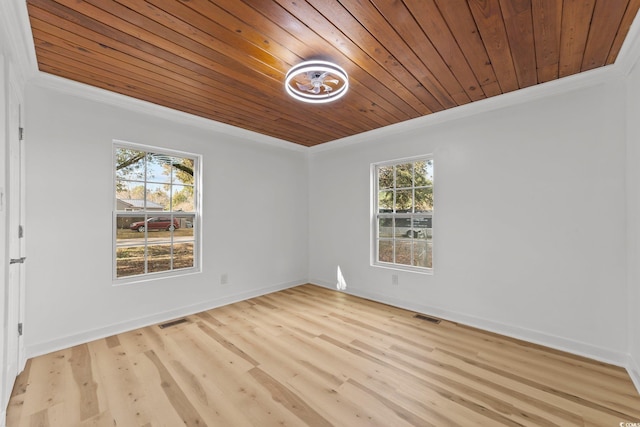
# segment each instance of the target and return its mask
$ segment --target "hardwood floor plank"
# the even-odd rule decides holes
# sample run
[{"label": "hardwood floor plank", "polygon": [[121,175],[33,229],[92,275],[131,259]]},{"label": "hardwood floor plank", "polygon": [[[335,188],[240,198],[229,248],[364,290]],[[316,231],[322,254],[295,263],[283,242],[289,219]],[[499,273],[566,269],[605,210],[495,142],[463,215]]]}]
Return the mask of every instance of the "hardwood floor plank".
[{"label": "hardwood floor plank", "polygon": [[145,354],[157,369],[160,376],[160,385],[174,408],[181,417],[186,426],[200,427],[207,426],[203,419],[195,408],[191,403],[189,399],[154,351],[149,349]]},{"label": "hardwood floor plank", "polygon": [[93,377],[91,356],[87,344],[73,347],[70,361],[73,377],[79,390],[80,402],[79,401],[80,413],[80,420],[84,420],[97,416],[100,411],[97,392],[97,383]]},{"label": "hardwood floor plank", "polygon": [[406,421],[411,425],[432,426],[436,426],[428,422],[424,419],[418,416],[409,410],[395,403],[390,399],[380,394],[374,390],[363,385],[352,379],[349,379],[348,382],[373,397],[381,404],[385,407],[391,410],[400,418]]},{"label": "hardwood floor plank", "polygon": [[217,342],[228,350],[255,366],[260,365],[257,361],[240,349],[234,344],[230,341],[214,330],[206,325],[202,322],[198,322],[198,327],[203,331],[210,337],[217,341]]},{"label": "hardwood floor plank", "polygon": [[[460,359],[444,354],[437,349],[433,354],[426,356],[413,353],[409,350],[396,347],[391,349],[401,356],[407,356],[411,359],[423,363],[417,366],[430,370],[430,366],[436,368],[443,378],[451,379],[463,383],[469,383],[476,389],[484,393],[499,396],[500,399],[511,404],[518,404],[522,403],[528,406],[535,406],[538,411],[547,414],[554,414],[560,411],[560,418],[565,422],[579,422],[579,418],[569,413],[564,413],[561,408],[551,405],[546,402],[532,398],[529,394],[516,392],[514,388],[505,386],[496,381],[500,377],[479,369],[475,371],[472,367],[456,364]],[[536,418],[536,415],[531,415],[532,420]]]},{"label": "hardwood floor plank", "polygon": [[[153,426],[164,425],[173,425],[178,426],[184,424],[182,417],[176,410],[169,399],[162,386],[160,374],[157,368],[149,357],[144,353],[129,355],[131,363],[134,367],[134,371],[141,388],[140,405],[153,411],[150,415],[152,418],[148,423]],[[158,354],[163,350],[157,349]],[[115,399],[117,396],[109,396]]]},{"label": "hardwood floor plank", "polygon": [[98,367],[98,380],[103,392],[107,397],[107,403],[112,415],[114,424],[118,426],[125,425],[137,426],[159,421],[154,415],[153,407],[144,397],[144,388],[140,379],[136,374],[136,366],[120,345],[113,347],[113,340],[106,339],[96,341],[89,344],[94,355],[94,362]]},{"label": "hardwood floor plank", "polygon": [[97,414],[88,419],[85,420],[79,424],[79,427],[113,427],[113,418],[108,410]]},{"label": "hardwood floor plank", "polygon": [[[182,385],[183,389],[191,398],[191,402],[209,425],[214,426],[251,426],[252,422],[245,416],[243,409],[229,402],[228,396],[235,392],[236,383],[222,379],[217,373],[225,369],[225,364],[229,362],[219,358],[223,351],[212,354],[205,351],[209,338],[191,334],[195,329],[189,328],[184,336],[173,336],[167,347],[159,356],[164,360],[170,360],[168,369],[175,374],[176,380]],[[233,375],[241,375],[245,373],[246,369],[238,371]],[[233,379],[232,375],[228,379]]]},{"label": "hardwood floor plank", "polygon": [[24,405],[23,395],[27,390],[32,363],[32,359],[28,359],[23,370],[18,376],[14,385],[11,398],[8,405],[11,409],[8,408],[6,421],[7,425],[13,425],[17,426],[20,422],[22,412]]},{"label": "hardwood floor plank", "polygon": [[293,391],[305,399],[308,399],[316,408],[331,408],[331,411],[323,411],[323,415],[333,426],[374,427],[389,427],[388,421],[374,419],[369,416],[363,416],[363,407],[358,403],[344,397],[340,391],[340,387],[330,388],[323,388],[301,376],[298,376],[287,381],[287,386]]},{"label": "hardwood floor plank", "polygon": [[121,345],[117,336],[111,336],[106,338],[105,339],[105,340],[109,348],[117,347]]},{"label": "hardwood floor plank", "polygon": [[[24,426],[30,425],[25,420],[38,412],[66,402],[75,398],[76,394],[74,393],[70,396],[63,396],[60,391],[68,389],[67,383],[70,378],[69,367],[67,361],[71,353],[69,350],[65,350],[48,354],[32,361],[27,381],[27,391],[18,396],[15,402],[13,395],[11,399],[7,418],[9,419],[12,407],[22,401],[21,408],[21,418],[17,425]],[[79,420],[79,412],[77,416]]]},{"label": "hardwood floor plank", "polygon": [[505,408],[503,403],[464,384],[456,382],[434,372],[429,372],[424,376],[428,377],[428,381],[419,375],[423,373],[417,367],[412,367],[410,373],[401,368],[395,366],[391,363],[386,361],[387,357],[382,358],[371,355],[350,344],[341,343],[325,335],[320,338],[330,343],[363,359],[374,363],[390,370],[399,377],[403,378],[407,381],[411,381],[419,383],[428,387],[440,394],[448,396],[455,402],[475,411],[479,414],[494,420],[505,425],[515,426],[519,424],[503,416],[500,412],[512,412],[509,408]]},{"label": "hardwood floor plank", "polygon": [[[400,417],[393,409],[381,403],[375,396],[360,388],[350,382],[346,382],[338,391],[343,397],[353,402],[359,409],[357,416],[363,418],[372,423],[382,423],[386,422],[387,426],[402,427],[416,425],[426,425],[426,423],[416,424],[412,424],[408,421]],[[412,415],[413,420],[419,418]]]},{"label": "hardwood floor plank", "polygon": [[442,356],[442,360],[454,367],[460,367],[460,371],[456,373],[458,379],[462,375],[465,380],[472,381],[479,387],[497,395],[508,401],[519,401],[518,405],[525,407],[533,407],[538,412],[544,414],[551,420],[555,420],[555,425],[569,425],[582,426],[589,415],[589,408],[574,400],[569,400],[545,388],[541,388],[537,383],[524,382],[519,378],[514,378],[510,372],[504,371],[495,372],[494,370],[481,367],[471,363],[467,360],[439,352]]},{"label": "hardwood floor plank", "polygon": [[281,405],[309,425],[320,427],[327,426],[333,426],[327,420],[285,386],[276,380],[261,369],[256,367],[248,372],[270,393],[272,400]]},{"label": "hardwood floor plank", "polygon": [[48,409],[44,409],[42,410],[37,412],[30,417],[30,426],[33,427],[48,427],[50,426],[48,414]]},{"label": "hardwood floor plank", "polygon": [[31,359],[17,381],[7,410],[8,427],[85,427],[266,426],[465,426],[469,425],[542,426],[604,426],[640,420],[640,397],[624,369],[581,357],[446,321],[434,324],[415,318],[415,313],[312,285],[304,285],[185,317],[185,322],[161,329],[157,324]]},{"label": "hardwood floor plank", "polygon": [[[196,375],[202,378],[203,383],[211,394],[211,389],[218,390],[210,400],[220,406],[216,408],[209,408],[205,415],[209,412],[220,414],[231,412],[227,416],[230,421],[217,423],[211,425],[277,425],[281,423],[295,425],[296,416],[281,408],[273,408],[269,401],[268,394],[248,373],[254,366],[245,360],[210,338],[202,334],[186,334],[182,336],[174,336],[175,353],[171,357],[184,359],[189,364]],[[237,340],[235,344],[240,345]]]}]

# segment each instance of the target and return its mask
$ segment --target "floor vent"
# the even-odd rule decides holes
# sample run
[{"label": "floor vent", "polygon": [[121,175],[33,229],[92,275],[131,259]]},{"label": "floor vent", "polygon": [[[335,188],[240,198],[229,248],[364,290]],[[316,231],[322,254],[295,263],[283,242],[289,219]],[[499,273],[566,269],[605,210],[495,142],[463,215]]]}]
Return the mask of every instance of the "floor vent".
[{"label": "floor vent", "polygon": [[440,319],[428,316],[421,314],[416,314],[414,317],[418,319],[424,320],[435,324],[439,324],[441,321]]},{"label": "floor vent", "polygon": [[170,327],[187,322],[187,320],[186,318],[182,318],[180,319],[175,320],[162,324],[161,323],[158,327],[162,329]]}]

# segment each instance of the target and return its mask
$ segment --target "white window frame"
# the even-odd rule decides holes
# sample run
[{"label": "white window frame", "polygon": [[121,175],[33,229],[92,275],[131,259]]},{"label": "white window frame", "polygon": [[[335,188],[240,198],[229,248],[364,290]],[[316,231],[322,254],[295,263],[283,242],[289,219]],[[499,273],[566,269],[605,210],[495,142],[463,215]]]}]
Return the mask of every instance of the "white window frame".
[{"label": "white window frame", "polygon": [[[202,230],[202,156],[198,154],[119,140],[113,140],[112,149],[112,184],[113,204],[112,227],[112,281],[114,285],[121,285],[192,274],[201,273]],[[194,190],[193,198],[194,206],[194,212],[171,211],[132,210],[118,211],[117,206],[116,188],[117,184],[116,157],[116,151],[119,148],[135,150],[181,158],[189,158],[194,160],[194,180],[193,184]],[[177,213],[193,216],[192,226],[194,230],[193,243],[193,266],[191,267],[158,272],[147,272],[137,275],[117,277],[117,223],[117,217],[144,217],[167,216],[172,217]],[[148,244],[147,239],[148,233],[145,233],[145,248]],[[173,236],[167,241],[173,244]],[[145,177],[144,184],[148,183]]]},{"label": "white window frame", "polygon": [[[379,267],[425,274],[433,274],[433,233],[431,238],[432,252],[432,260],[431,267],[423,267],[397,263],[379,261],[379,240],[397,241],[400,236],[394,236],[390,238],[383,238],[379,237],[379,218],[406,218],[410,219],[427,217],[431,218],[432,229],[433,231],[433,219],[435,208],[430,212],[394,213],[396,212],[382,213],[378,212],[379,206],[379,190],[378,172],[380,168],[422,161],[430,161],[434,162],[434,158],[432,154],[418,156],[405,158],[381,162],[371,164],[371,261],[371,265],[375,267]],[[432,187],[435,196],[435,171]],[[410,188],[415,191],[415,184]]]}]

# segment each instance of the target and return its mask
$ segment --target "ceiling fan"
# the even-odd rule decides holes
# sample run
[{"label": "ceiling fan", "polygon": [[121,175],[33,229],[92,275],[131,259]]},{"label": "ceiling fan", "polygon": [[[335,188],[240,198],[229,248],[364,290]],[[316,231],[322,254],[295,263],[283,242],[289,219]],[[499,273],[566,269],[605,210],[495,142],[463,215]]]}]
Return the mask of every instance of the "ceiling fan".
[{"label": "ceiling fan", "polygon": [[296,99],[306,102],[317,103],[321,103],[333,101],[341,97],[346,93],[348,86],[348,78],[345,71],[341,67],[326,61],[306,61],[294,67],[287,73],[285,85],[287,92]]},{"label": "ceiling fan", "polygon": [[[329,72],[311,71],[306,73],[304,80],[310,83],[303,84],[296,80],[295,82],[299,90],[315,94],[319,94],[323,89],[325,92],[329,92],[333,91],[333,87],[328,84],[338,85],[339,80],[334,78],[330,79],[326,78],[329,76]],[[297,76],[300,77],[302,74]]]}]

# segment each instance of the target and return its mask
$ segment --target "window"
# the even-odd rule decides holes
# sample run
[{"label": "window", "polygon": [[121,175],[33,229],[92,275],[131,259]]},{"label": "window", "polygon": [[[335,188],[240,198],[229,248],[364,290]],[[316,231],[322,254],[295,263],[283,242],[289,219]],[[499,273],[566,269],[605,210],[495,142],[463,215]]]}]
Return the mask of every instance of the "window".
[{"label": "window", "polygon": [[200,156],[125,143],[115,141],[114,146],[115,191],[113,224],[114,230],[114,279],[118,282],[126,282],[155,277],[180,274],[197,271],[199,267],[199,178]]},{"label": "window", "polygon": [[425,272],[432,269],[432,247],[433,181],[433,160],[431,156],[407,160],[377,164],[373,167],[375,187],[374,191],[375,223],[373,229],[375,246],[374,265],[385,266]]}]

